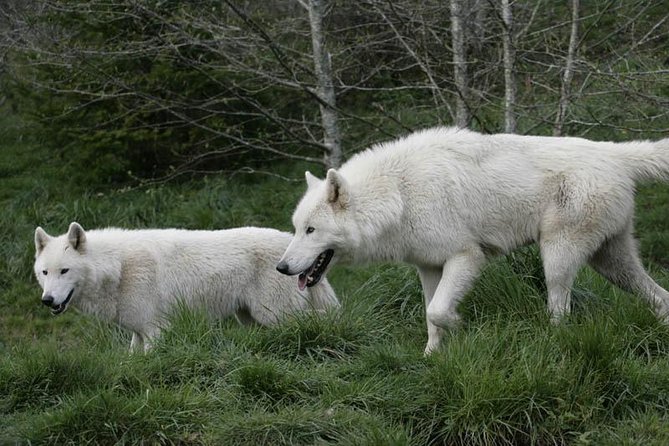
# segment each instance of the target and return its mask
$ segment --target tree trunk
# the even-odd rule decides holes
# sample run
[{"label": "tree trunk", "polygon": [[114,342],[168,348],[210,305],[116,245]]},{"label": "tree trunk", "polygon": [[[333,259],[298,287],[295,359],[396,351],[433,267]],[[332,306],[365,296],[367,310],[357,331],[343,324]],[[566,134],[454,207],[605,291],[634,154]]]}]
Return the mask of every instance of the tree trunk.
[{"label": "tree trunk", "polygon": [[570,100],[571,86],[573,75],[573,67],[578,44],[578,26],[579,18],[580,0],[572,0],[572,10],[571,31],[568,52],[563,75],[557,114],[554,125],[553,132],[553,136],[561,136],[563,132],[563,128]]},{"label": "tree trunk", "polygon": [[515,114],[516,94],[515,57],[515,43],[513,40],[513,18],[511,6],[509,0],[501,0],[503,26],[504,30],[503,37],[504,67],[505,89],[505,97],[504,110],[505,124],[504,128],[506,133],[516,133],[516,118]]},{"label": "tree trunk", "polygon": [[310,22],[312,41],[313,56],[317,81],[317,94],[320,100],[320,111],[324,135],[324,145],[329,148],[325,156],[325,164],[328,168],[341,166],[342,160],[341,142],[336,107],[336,98],[333,80],[330,56],[325,47],[325,37],[323,31],[323,19],[325,15],[325,0],[308,0],[308,9]]},{"label": "tree trunk", "polygon": [[453,48],[454,80],[457,93],[456,102],[456,120],[455,125],[459,127],[464,128],[469,125],[470,115],[467,104],[468,96],[468,83],[465,46],[465,39],[463,25],[463,0],[451,0],[450,4],[451,8],[451,28]]},{"label": "tree trunk", "polygon": [[491,0],[470,0],[469,10],[465,15],[469,20],[465,22],[465,26],[468,32],[466,32],[466,38],[469,43],[474,46],[477,52],[480,52],[484,47],[486,32],[486,23],[488,19],[488,8]]}]

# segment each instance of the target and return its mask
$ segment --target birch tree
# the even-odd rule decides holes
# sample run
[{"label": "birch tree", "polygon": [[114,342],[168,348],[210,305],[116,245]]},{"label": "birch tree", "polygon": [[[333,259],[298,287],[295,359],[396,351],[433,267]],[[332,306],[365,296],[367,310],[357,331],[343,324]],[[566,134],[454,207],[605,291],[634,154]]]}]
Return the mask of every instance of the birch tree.
[{"label": "birch tree", "polygon": [[454,69],[454,81],[457,95],[455,99],[456,107],[456,112],[455,125],[462,128],[466,128],[469,124],[471,118],[468,106],[468,100],[469,92],[465,40],[465,31],[463,27],[464,21],[463,17],[465,5],[463,0],[450,0],[451,15],[452,53],[452,57]]},{"label": "birch tree", "polygon": [[516,59],[513,26],[513,19],[512,8],[509,0],[501,0],[502,17],[503,27],[503,49],[505,90],[504,109],[504,131],[507,133],[516,133],[516,112],[515,108],[516,102],[516,94],[515,57]]},{"label": "birch tree", "polygon": [[342,156],[341,141],[336,108],[336,98],[331,61],[331,56],[326,47],[323,20],[327,14],[325,0],[307,0],[300,3],[308,10],[315,72],[317,83],[316,91],[319,99],[319,106],[324,137],[323,143],[327,150],[325,157],[325,167],[339,167],[342,162]]},{"label": "birch tree", "polygon": [[563,133],[563,128],[569,105],[571,93],[571,87],[574,71],[574,66],[578,44],[579,16],[580,4],[580,0],[571,0],[571,29],[568,50],[563,73],[557,112],[553,129],[553,136],[561,136]]}]

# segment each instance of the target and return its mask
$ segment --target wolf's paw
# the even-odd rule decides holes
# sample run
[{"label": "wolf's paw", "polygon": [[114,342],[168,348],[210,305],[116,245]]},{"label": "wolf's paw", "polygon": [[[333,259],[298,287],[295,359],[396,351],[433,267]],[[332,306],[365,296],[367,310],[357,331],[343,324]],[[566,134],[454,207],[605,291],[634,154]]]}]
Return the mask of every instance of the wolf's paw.
[{"label": "wolf's paw", "polygon": [[564,322],[567,316],[568,316],[568,312],[566,311],[549,311],[550,321],[551,324],[555,326],[559,325]]},{"label": "wolf's paw", "polygon": [[424,357],[428,357],[429,356],[437,350],[439,349],[440,343],[439,341],[433,342],[435,341],[428,341],[424,351]]}]

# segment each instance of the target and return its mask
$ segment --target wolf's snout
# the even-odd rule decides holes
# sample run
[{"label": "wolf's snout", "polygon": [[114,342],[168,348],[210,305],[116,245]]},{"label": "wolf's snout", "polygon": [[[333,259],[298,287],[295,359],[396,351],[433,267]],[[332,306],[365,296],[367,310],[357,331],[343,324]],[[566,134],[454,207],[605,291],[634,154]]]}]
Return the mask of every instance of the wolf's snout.
[{"label": "wolf's snout", "polygon": [[43,304],[49,307],[52,307],[53,305],[54,300],[53,296],[49,295],[46,295],[41,298]]},{"label": "wolf's snout", "polygon": [[286,275],[290,275],[288,263],[284,261],[282,261],[278,263],[276,267],[277,271],[281,273]]}]

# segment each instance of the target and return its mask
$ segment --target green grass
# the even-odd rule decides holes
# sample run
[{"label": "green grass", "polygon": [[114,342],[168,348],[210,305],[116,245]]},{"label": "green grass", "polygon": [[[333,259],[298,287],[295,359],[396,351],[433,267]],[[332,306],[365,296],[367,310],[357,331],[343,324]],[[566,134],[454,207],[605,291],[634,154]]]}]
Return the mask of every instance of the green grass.
[{"label": "green grass", "polygon": [[[588,269],[580,274],[574,289],[574,312],[560,327],[548,324],[542,275],[536,249],[527,249],[492,262],[460,307],[466,324],[448,334],[440,351],[428,358],[422,356],[426,335],[421,289],[415,270],[407,266],[385,264],[359,268],[337,266],[329,276],[343,304],[342,310],[321,316],[304,315],[272,328],[239,326],[234,320],[212,321],[200,313],[179,309],[153,351],[145,355],[128,355],[129,336],[123,330],[71,311],[54,318],[39,302],[39,289],[32,274],[33,230],[39,224],[51,233],[63,233],[72,219],[89,226],[220,228],[247,225],[272,226],[290,231],[290,215],[304,185],[265,177],[208,178],[182,183],[123,190],[90,191],[83,185],[69,184],[57,160],[50,159],[17,123],[4,116],[0,157],[2,213],[0,217],[1,253],[6,262],[0,271],[0,444],[138,444],[247,445],[329,444],[360,445],[453,444],[471,445],[506,444],[667,444],[669,440],[669,327],[659,323],[645,303],[614,288]],[[641,188],[638,201],[638,227],[644,260],[659,283],[669,287],[669,222],[666,218],[669,188],[655,183]],[[283,174],[301,179],[300,168],[280,166]]]}]

